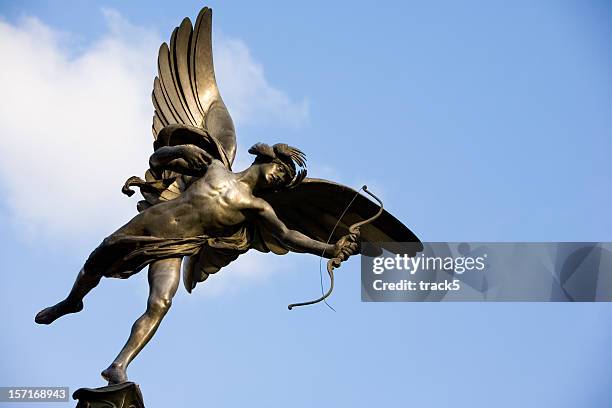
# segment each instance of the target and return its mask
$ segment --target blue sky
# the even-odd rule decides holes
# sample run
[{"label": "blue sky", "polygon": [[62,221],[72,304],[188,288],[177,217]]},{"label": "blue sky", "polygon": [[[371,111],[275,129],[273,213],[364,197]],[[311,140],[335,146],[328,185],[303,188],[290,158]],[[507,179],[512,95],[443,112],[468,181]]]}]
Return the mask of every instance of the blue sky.
[{"label": "blue sky", "polygon": [[[221,91],[237,123],[239,164],[247,164],[246,149],[256,141],[285,142],[299,147],[308,154],[310,173],[357,187],[365,183],[382,196],[387,208],[426,241],[610,241],[612,109],[612,9],[606,1],[543,1],[502,2],[303,2],[213,2],[216,62]],[[141,385],[147,407],[203,405],[230,407],[285,406],[562,407],[610,407],[611,330],[612,312],[608,304],[382,304],[360,303],[358,258],[352,259],[338,270],[333,312],[322,305],[288,312],[285,305],[319,293],[318,258],[302,255],[250,255],[189,294],[182,289],[153,341],[129,368],[130,378]],[[144,309],[147,290],[145,272],[124,281],[106,279],[86,300],[84,311],[43,328],[32,323],[36,311],[63,298],[88,253],[107,235],[135,214],[135,201],[118,192],[126,177],[144,172],[150,152],[150,94],[157,48],[185,15],[194,19],[203,4],[198,2],[120,2],[0,2],[0,49],[4,56],[0,79],[5,98],[0,103],[0,133],[3,145],[0,253],[2,257],[0,385],[102,386],[99,375],[123,345],[133,321]]]}]

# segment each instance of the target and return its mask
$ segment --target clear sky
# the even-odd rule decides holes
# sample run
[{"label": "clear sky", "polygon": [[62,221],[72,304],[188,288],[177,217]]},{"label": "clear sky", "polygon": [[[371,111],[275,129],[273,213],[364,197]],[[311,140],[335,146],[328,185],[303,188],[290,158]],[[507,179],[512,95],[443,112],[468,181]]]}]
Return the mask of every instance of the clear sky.
[{"label": "clear sky", "polygon": [[[149,96],[156,67],[156,50],[185,15],[193,19],[204,4],[214,8],[214,49],[221,91],[236,122],[239,146],[238,167],[248,164],[247,148],[256,141],[290,143],[308,153],[310,174],[358,187],[365,183],[383,198],[387,208],[425,241],[611,241],[612,107],[612,8],[607,1],[256,2],[42,1],[0,2],[0,124],[1,152],[0,245],[2,280],[0,287],[0,385],[102,386],[99,372],[109,364],[125,341],[132,323],[145,308],[147,285],[144,271],[128,280],[106,280],[86,299],[85,310],[46,327],[34,325],[35,312],[65,296],[88,253],[107,235],[135,214],[135,201],[120,194],[124,178],[144,172],[151,149]],[[140,384],[148,408],[173,406],[358,407],[610,407],[612,308],[610,304],[430,303],[361,304],[357,256],[340,268],[332,301],[336,313],[321,305],[288,312],[286,304],[316,296],[320,290],[317,257],[254,255],[246,256],[187,295],[182,287],[153,341],[128,369],[130,379]]]}]

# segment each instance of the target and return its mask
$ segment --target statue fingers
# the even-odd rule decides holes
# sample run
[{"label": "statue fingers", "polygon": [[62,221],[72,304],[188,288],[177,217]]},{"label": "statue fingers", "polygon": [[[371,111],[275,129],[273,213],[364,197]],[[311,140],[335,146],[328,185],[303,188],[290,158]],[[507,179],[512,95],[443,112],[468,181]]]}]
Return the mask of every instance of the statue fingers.
[{"label": "statue fingers", "polygon": [[345,260],[353,254],[353,251],[349,248],[347,247],[342,250],[342,253],[345,258]]}]

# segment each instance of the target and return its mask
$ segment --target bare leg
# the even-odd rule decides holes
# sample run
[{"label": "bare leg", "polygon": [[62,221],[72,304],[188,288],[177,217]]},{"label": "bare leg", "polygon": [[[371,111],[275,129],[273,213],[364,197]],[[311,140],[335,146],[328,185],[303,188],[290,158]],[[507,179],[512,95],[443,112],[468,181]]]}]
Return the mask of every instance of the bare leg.
[{"label": "bare leg", "polygon": [[83,307],[82,301],[85,295],[95,287],[98,285],[102,277],[101,275],[95,275],[87,272],[83,269],[81,269],[70,292],[66,298],[55,305],[44,309],[37,314],[35,318],[35,322],[41,324],[49,324],[58,318],[66,314],[79,312]]},{"label": "bare leg", "polygon": [[156,261],[149,266],[148,282],[150,288],[146,312],[133,324],[130,336],[123,348],[110,366],[102,372],[102,376],[111,384],[121,383],[127,381],[126,371],[129,364],[150,340],[156,331],[161,321],[169,309],[173,298],[177,290],[180,279],[180,268],[182,258],[172,258]]}]

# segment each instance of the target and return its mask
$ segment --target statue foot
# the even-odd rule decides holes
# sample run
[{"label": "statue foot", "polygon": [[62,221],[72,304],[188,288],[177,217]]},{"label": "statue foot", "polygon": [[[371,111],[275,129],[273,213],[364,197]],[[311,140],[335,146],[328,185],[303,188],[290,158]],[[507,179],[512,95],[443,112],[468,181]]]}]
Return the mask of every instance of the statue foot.
[{"label": "statue foot", "polygon": [[39,324],[49,324],[58,318],[64,315],[72,313],[77,313],[83,309],[83,304],[81,300],[77,304],[63,300],[55,305],[44,309],[37,314],[35,318],[35,322]]},{"label": "statue foot", "polygon": [[108,381],[109,385],[118,384],[123,383],[128,381],[127,375],[125,369],[114,363],[101,373],[101,374],[104,379]]}]

